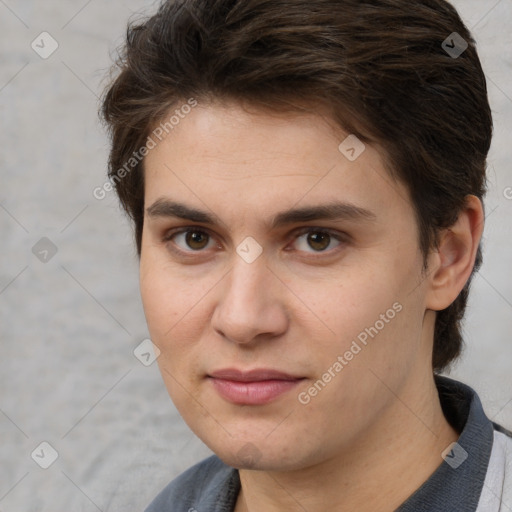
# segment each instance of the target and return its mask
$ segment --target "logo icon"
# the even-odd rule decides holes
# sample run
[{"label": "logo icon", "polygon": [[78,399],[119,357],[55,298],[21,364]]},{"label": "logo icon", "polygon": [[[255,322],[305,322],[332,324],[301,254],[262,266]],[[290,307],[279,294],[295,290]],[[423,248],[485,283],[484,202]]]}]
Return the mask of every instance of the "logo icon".
[{"label": "logo icon", "polygon": [[253,467],[260,459],[262,455],[260,451],[254,444],[249,442],[247,443],[238,451],[237,456],[240,462],[241,466],[249,467]]},{"label": "logo icon", "polygon": [[149,339],[144,339],[134,350],[133,352],[136,358],[145,366],[149,366],[160,356],[161,352],[159,348]]},{"label": "logo icon", "polygon": [[339,151],[350,161],[353,162],[365,151],[366,147],[364,143],[355,135],[351,133],[338,147]]},{"label": "logo icon", "polygon": [[456,59],[468,48],[468,44],[466,40],[460,36],[457,32],[453,32],[442,42],[442,47],[452,58]]},{"label": "logo icon", "polygon": [[31,46],[34,51],[43,59],[47,59],[58,49],[59,45],[57,41],[47,32],[44,31],[40,34],[32,41]]},{"label": "logo icon", "polygon": [[46,237],[42,237],[32,248],[32,252],[42,263],[46,263],[52,259],[58,251],[57,247],[51,240]]},{"label": "logo icon", "polygon": [[457,469],[468,457],[467,451],[463,448],[456,442],[449,445],[448,447],[442,454],[443,459],[454,469]]},{"label": "logo icon", "polygon": [[263,249],[259,243],[252,237],[246,237],[238,246],[236,250],[240,257],[249,264],[253,262],[260,256],[263,251]]},{"label": "logo icon", "polygon": [[46,441],[39,444],[34,450],[31,454],[31,458],[43,469],[47,469],[56,461],[58,457],[58,452]]}]

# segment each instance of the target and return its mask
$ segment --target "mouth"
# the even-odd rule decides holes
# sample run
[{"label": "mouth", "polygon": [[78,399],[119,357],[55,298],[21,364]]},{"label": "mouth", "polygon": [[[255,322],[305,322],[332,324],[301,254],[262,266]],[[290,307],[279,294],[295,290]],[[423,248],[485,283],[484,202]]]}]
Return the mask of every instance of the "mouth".
[{"label": "mouth", "polygon": [[257,369],[243,372],[245,371],[230,368],[213,372],[207,376],[208,379],[222,398],[234,404],[241,405],[263,405],[275,400],[282,395],[296,387],[305,378],[291,375],[287,373],[271,369]]}]

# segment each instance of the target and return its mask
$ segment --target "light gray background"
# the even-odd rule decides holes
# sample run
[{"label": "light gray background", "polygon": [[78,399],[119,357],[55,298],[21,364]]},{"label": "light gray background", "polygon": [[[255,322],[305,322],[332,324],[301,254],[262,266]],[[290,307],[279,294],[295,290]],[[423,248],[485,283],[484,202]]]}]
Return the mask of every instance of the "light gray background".
[{"label": "light gray background", "polygon": [[[133,355],[133,350],[148,334],[139,297],[137,260],[128,223],[120,212],[113,192],[103,201],[95,200],[91,191],[105,182],[107,140],[97,118],[98,99],[110,61],[109,53],[121,42],[129,16],[155,5],[141,0],[77,0],[70,1],[0,0],[0,122],[0,245],[0,512],[52,511],[141,511],[170,479],[210,453],[179,417],[160,379],[156,364],[145,368]],[[512,184],[512,57],[512,0],[459,0],[454,3],[475,36],[487,78],[495,125],[495,136],[489,160],[490,190],[486,200],[485,263],[475,280],[465,328],[467,345],[464,357],[451,375],[472,385],[479,393],[490,418],[512,428],[512,324],[511,229],[512,200],[507,200],[504,193]],[[50,443],[58,452],[58,460],[46,470],[39,468],[30,455],[43,440]],[[31,42],[45,30],[60,44],[56,52],[44,61],[31,49]],[[31,251],[40,238],[47,237],[57,246],[58,253],[44,264]]]}]

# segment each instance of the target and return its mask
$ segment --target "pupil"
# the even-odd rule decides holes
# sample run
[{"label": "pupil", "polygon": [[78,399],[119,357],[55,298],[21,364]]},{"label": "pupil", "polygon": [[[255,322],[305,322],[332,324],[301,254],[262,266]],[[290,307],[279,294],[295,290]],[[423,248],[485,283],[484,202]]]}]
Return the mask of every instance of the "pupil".
[{"label": "pupil", "polygon": [[311,247],[318,250],[323,250],[327,248],[329,244],[330,236],[329,234],[325,233],[315,233],[313,234],[312,234],[308,237]]},{"label": "pupil", "polygon": [[[191,248],[195,249],[199,249],[203,248],[206,244],[204,243],[206,239],[206,238],[203,233],[199,232],[188,232],[186,238],[187,243]],[[193,244],[198,244],[199,246],[195,245]],[[202,240],[203,243],[201,243],[201,238]]]}]

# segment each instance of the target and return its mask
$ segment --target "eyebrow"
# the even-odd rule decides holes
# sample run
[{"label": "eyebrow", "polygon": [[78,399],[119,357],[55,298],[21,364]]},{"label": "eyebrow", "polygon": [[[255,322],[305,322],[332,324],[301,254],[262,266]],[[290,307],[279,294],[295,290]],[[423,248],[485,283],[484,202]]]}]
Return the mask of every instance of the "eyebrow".
[{"label": "eyebrow", "polygon": [[[375,213],[369,210],[350,203],[340,202],[333,202],[323,205],[311,206],[287,210],[279,213],[274,217],[271,223],[271,228],[274,229],[294,223],[307,222],[319,220],[346,220],[375,221],[376,217]],[[213,225],[218,224],[224,224],[216,215],[165,198],[161,198],[156,200],[153,204],[146,209],[147,216],[151,218],[168,217],[178,218],[195,222]]]}]

